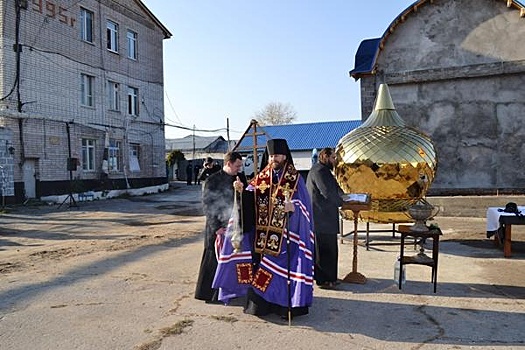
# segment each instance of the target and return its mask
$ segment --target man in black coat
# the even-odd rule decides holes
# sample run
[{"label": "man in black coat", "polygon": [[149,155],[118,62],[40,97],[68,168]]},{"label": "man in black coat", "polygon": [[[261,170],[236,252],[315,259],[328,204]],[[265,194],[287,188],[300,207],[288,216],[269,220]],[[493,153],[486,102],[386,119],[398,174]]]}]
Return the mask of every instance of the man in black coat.
[{"label": "man in black coat", "polygon": [[339,226],[339,208],[343,203],[343,193],[332,173],[332,170],[335,164],[335,154],[333,148],[324,148],[319,154],[319,162],[313,165],[309,172],[306,183],[307,189],[312,201],[314,230],[316,241],[316,253],[315,276],[316,284],[322,288],[333,289],[337,285],[338,267],[338,250],[337,237],[340,231]]},{"label": "man in black coat", "polygon": [[236,152],[228,152],[224,158],[224,164],[223,168],[209,177],[205,182],[202,196],[203,210],[206,217],[204,244],[204,250],[201,262],[198,279],[195,292],[195,298],[210,303],[214,303],[218,302],[218,290],[212,288],[212,284],[218,264],[215,252],[215,242],[217,235],[222,235],[225,231],[232,213],[234,201],[234,189],[233,184],[238,178],[246,187],[247,183],[244,174],[240,172],[243,164],[241,155]]},{"label": "man in black coat", "polygon": [[187,164],[186,171],[186,179],[187,185],[192,185],[193,170],[193,166],[191,161]]},{"label": "man in black coat", "polygon": [[217,164],[215,164],[213,158],[209,157],[207,157],[205,161],[203,170],[199,176],[199,182],[201,181],[203,182],[207,180],[211,175],[220,170],[220,166]]}]

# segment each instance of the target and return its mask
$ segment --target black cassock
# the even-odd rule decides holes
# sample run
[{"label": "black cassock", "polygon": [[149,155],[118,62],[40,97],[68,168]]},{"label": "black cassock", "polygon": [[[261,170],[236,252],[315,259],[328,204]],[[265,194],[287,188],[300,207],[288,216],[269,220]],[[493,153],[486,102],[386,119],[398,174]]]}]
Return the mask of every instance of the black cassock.
[{"label": "black cassock", "polygon": [[[234,194],[233,183],[236,179],[236,176],[228,175],[223,169],[211,175],[205,182],[202,196],[203,210],[206,217],[206,223],[204,233],[204,251],[202,256],[195,294],[196,299],[212,302],[218,301],[218,290],[211,287],[217,267],[217,261],[215,251],[215,247],[216,231],[221,228],[226,228],[232,212],[234,199]],[[246,187],[247,183],[246,178],[243,173],[238,173],[239,177]],[[252,217],[247,213],[248,217]]]}]

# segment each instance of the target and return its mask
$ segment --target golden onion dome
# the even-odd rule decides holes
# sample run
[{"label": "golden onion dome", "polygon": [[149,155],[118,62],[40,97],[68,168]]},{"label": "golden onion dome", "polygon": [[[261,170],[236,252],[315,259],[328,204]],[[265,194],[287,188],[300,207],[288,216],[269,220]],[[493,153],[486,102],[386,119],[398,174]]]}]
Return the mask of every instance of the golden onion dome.
[{"label": "golden onion dome", "polygon": [[[336,148],[337,164],[334,170],[338,182],[345,193],[370,193],[372,200],[371,210],[359,213],[361,217],[372,222],[407,222],[411,220],[405,213],[409,206],[425,196],[434,178],[437,167],[437,158],[434,146],[431,140],[428,136],[412,127],[408,127],[396,111],[386,84],[381,84],[379,88],[374,109],[367,120],[359,127],[353,130],[341,138]],[[344,212],[345,216],[352,217],[352,212]]]}]

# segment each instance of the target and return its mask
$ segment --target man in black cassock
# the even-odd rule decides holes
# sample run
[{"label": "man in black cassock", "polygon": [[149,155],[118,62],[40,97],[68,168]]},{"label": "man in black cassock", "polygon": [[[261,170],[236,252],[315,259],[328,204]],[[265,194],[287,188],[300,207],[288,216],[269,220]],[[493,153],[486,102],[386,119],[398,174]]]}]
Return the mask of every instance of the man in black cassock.
[{"label": "man in black cassock", "polygon": [[215,242],[218,235],[223,235],[225,231],[232,213],[234,201],[234,190],[233,183],[238,179],[246,185],[247,183],[245,176],[241,173],[242,163],[242,156],[236,152],[228,152],[224,158],[224,167],[210,176],[205,182],[202,196],[203,210],[206,217],[206,224],[204,234],[204,250],[201,262],[199,274],[195,292],[195,298],[210,303],[218,303],[218,290],[212,288],[212,284],[217,267],[217,258],[215,252]]},{"label": "man in black cassock", "polygon": [[324,148],[319,154],[319,162],[313,165],[307,177],[306,185],[312,201],[313,215],[313,222],[316,241],[316,251],[315,276],[316,284],[322,288],[330,289],[334,289],[337,283],[338,267],[338,248],[337,237],[340,231],[339,218],[339,208],[343,203],[343,191],[338,184],[332,172],[335,162],[335,154],[333,148]]}]

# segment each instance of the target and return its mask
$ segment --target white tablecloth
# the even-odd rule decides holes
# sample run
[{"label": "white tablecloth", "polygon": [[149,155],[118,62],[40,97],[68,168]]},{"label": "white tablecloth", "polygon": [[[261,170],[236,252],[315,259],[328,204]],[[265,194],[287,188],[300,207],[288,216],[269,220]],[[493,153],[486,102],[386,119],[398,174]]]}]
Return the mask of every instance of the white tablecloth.
[{"label": "white tablecloth", "polygon": [[[503,215],[512,216],[516,214],[512,213],[507,213],[502,211],[498,211],[498,210],[502,210],[506,207],[504,206],[500,207],[489,207],[487,210],[486,218],[487,232],[495,231],[499,229],[500,224],[499,223],[499,219],[500,215]],[[525,214],[525,206],[518,206],[518,210]]]}]

